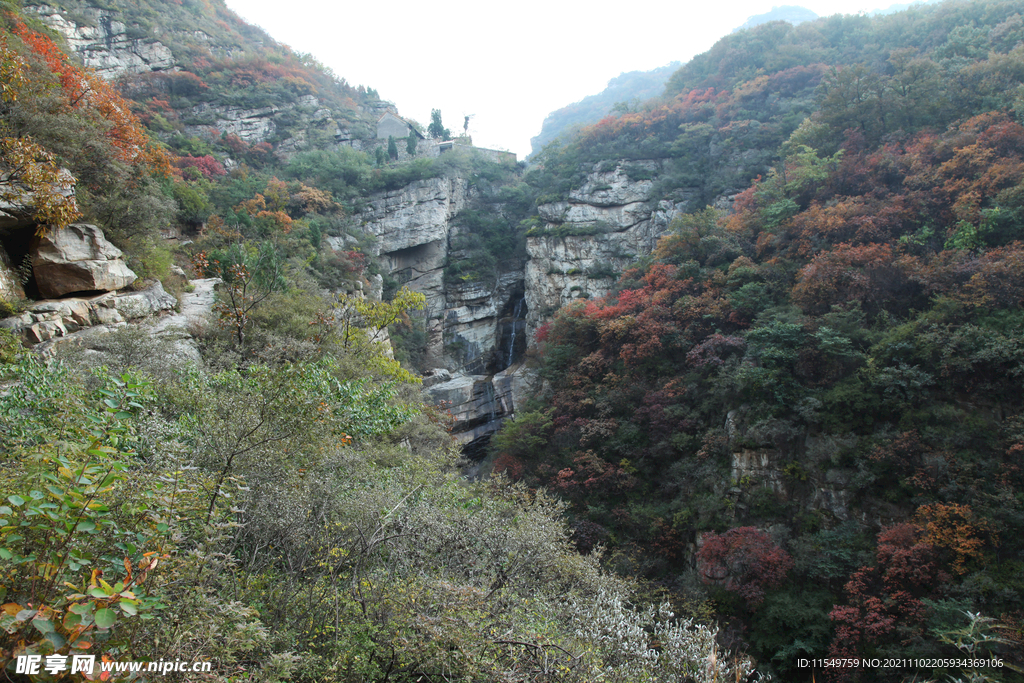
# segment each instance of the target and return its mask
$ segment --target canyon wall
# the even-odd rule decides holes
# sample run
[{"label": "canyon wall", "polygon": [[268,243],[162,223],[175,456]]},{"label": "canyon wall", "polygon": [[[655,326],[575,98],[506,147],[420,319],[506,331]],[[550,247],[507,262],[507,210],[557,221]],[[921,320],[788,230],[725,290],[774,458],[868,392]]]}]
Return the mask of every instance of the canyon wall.
[{"label": "canyon wall", "polygon": [[389,277],[427,296],[427,306],[421,317],[427,334],[424,390],[432,400],[448,405],[455,419],[455,433],[471,455],[482,450],[499,425],[530,397],[544,390],[538,375],[523,361],[536,329],[562,305],[577,298],[600,297],[609,291],[622,270],[637,257],[650,253],[675,216],[692,208],[686,194],[652,203],[653,177],[660,171],[660,161],[622,162],[609,171],[594,170],[568,200],[539,206],[544,227],[527,237],[527,258],[500,261],[495,269],[467,278],[445,274],[446,265],[473,258],[473,252],[461,248],[459,214],[473,206],[476,190],[465,178],[436,178],[414,182],[400,189],[372,196],[357,218],[360,229],[376,237],[374,250]]}]

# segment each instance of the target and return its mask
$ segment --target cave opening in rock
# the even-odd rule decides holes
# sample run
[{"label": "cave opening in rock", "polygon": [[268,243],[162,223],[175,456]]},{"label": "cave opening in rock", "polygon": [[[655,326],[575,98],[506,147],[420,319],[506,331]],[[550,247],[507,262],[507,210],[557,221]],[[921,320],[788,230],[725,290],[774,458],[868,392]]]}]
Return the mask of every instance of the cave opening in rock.
[{"label": "cave opening in rock", "polygon": [[39,299],[40,297],[31,264],[30,252],[35,226],[28,227],[4,228],[0,230],[0,248],[6,255],[6,262],[20,282],[25,295],[28,299]]}]

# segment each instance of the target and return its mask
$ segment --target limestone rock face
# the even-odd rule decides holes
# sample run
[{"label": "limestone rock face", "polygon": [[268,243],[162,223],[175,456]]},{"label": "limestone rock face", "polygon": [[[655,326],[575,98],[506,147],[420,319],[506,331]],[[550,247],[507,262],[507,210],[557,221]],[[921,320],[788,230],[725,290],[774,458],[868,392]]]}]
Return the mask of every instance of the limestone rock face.
[{"label": "limestone rock face", "polygon": [[157,281],[150,287],[141,291],[122,294],[113,299],[115,303],[114,307],[125,320],[131,320],[155,315],[162,311],[170,310],[179,304],[175,297],[164,290],[161,283]]},{"label": "limestone rock face", "polygon": [[428,363],[455,372],[464,371],[472,375],[483,375],[509,363],[499,363],[495,351],[501,346],[499,328],[501,319],[515,315],[516,303],[523,298],[523,276],[520,263],[501,263],[497,272],[467,280],[445,280],[444,269],[447,263],[473,256],[457,247],[462,231],[455,220],[473,198],[468,181],[460,178],[434,178],[414,182],[399,190],[373,195],[360,217],[364,229],[376,236],[375,255],[379,255],[390,276],[427,297],[425,315],[428,337]]},{"label": "limestone rock face", "polygon": [[[426,361],[430,369],[425,380],[425,392],[432,401],[449,401],[455,420],[453,431],[469,453],[481,450],[502,420],[513,413],[512,378],[502,376],[526,351],[523,261],[512,259],[500,262],[492,271],[444,276],[447,263],[474,263],[475,252],[457,217],[472,204],[474,196],[468,180],[460,178],[438,178],[416,181],[400,189],[373,195],[359,217],[363,230],[376,236],[374,251],[390,277],[426,296],[426,308],[421,314],[428,335]],[[342,239],[327,242],[335,250],[350,248]]]},{"label": "limestone rock face", "polygon": [[[650,253],[675,216],[691,208],[690,197],[682,194],[652,203],[653,179],[661,170],[660,160],[621,161],[612,170],[596,168],[566,200],[537,207],[549,233],[527,238],[528,260],[501,260],[491,273],[475,270],[474,240],[464,233],[458,215],[474,205],[475,191],[467,179],[437,178],[417,181],[397,190],[372,195],[359,217],[362,229],[376,237],[375,250],[390,277],[427,297],[425,320],[428,343],[426,361],[432,369],[425,392],[434,400],[450,401],[455,421],[454,431],[467,446],[467,452],[482,444],[515,409],[516,403],[544,388],[520,363],[536,327],[565,303],[575,298],[603,296],[611,287],[620,271],[638,256]],[[450,264],[468,264],[465,269],[444,274]],[[334,249],[345,248],[343,241],[329,242]]]},{"label": "limestone rock face", "polygon": [[598,297],[607,293],[623,268],[636,258],[650,253],[675,217],[696,207],[691,206],[693,196],[685,193],[653,203],[651,199],[653,180],[661,171],[661,162],[656,160],[621,162],[611,171],[593,170],[579,188],[571,192],[567,201],[554,202],[538,206],[539,215],[546,222],[545,233],[527,238],[528,260],[525,271],[525,287],[529,335],[556,310],[573,299]]},{"label": "limestone rock face", "polygon": [[24,313],[0,320],[0,328],[7,329],[31,346],[89,331],[107,331],[125,325],[126,321],[156,315],[178,306],[177,299],[165,291],[159,281],[144,290],[123,294],[109,293],[90,296],[41,301],[34,304]]},{"label": "limestone rock face", "polygon": [[130,36],[128,27],[122,22],[117,20],[117,12],[86,6],[81,11],[89,23],[80,25],[62,16],[57,8],[45,5],[25,8],[36,13],[48,26],[64,36],[70,48],[83,59],[85,65],[95,70],[99,75],[108,80],[128,73],[143,73],[155,70],[169,69],[174,66],[174,58],[170,49],[158,41]]},{"label": "limestone rock face", "polygon": [[465,207],[468,196],[468,180],[442,177],[416,181],[399,190],[374,195],[361,215],[369,230],[377,237],[379,254],[391,254],[422,245],[447,241],[451,220]]},{"label": "limestone rock face", "polygon": [[514,416],[516,405],[524,405],[527,399],[537,395],[540,383],[536,373],[527,369],[521,363],[491,375],[451,374],[446,369],[433,370],[424,381],[424,392],[434,403],[443,402],[454,417],[452,435],[463,445],[465,454],[471,457],[481,455],[490,438],[506,420]]},{"label": "limestone rock face", "polygon": [[620,164],[611,172],[601,172],[597,170],[589,175],[583,185],[569,194],[570,202],[598,207],[620,207],[648,200],[653,186],[653,181],[648,177],[661,170],[661,162],[648,160],[633,163],[628,170],[635,173],[639,172],[645,178],[631,179],[624,164]]},{"label": "limestone rock face", "polygon": [[[277,128],[272,117],[281,110],[276,107],[267,107],[250,109],[223,105],[213,105],[204,103],[191,108],[193,118],[208,119],[220,133],[233,134],[249,143],[263,142],[276,132]],[[193,134],[201,134],[206,126],[186,126],[186,130]]]},{"label": "limestone rock face", "polygon": [[41,294],[47,298],[57,298],[71,293],[90,291],[114,291],[129,285],[137,279],[136,274],[130,270],[121,258],[122,252],[104,238],[102,231],[97,226],[86,224],[73,224],[63,228],[52,228],[44,236],[34,238],[31,250],[33,271]]},{"label": "limestone rock face", "polygon": [[424,391],[435,402],[441,402],[448,407],[455,420],[452,432],[455,437],[465,448],[476,442],[486,445],[491,435],[499,429],[503,421],[513,413],[511,379],[500,373],[492,377],[483,375],[469,375],[458,373],[448,381],[430,386]]}]

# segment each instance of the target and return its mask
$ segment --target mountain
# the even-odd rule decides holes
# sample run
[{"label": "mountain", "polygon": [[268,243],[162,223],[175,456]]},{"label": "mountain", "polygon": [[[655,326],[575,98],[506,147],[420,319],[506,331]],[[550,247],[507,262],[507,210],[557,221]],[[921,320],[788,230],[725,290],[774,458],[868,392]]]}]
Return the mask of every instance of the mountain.
[{"label": "mountain", "polygon": [[803,22],[810,21],[818,18],[817,14],[810,10],[799,6],[781,6],[779,7],[773,7],[771,11],[762,14],[751,16],[745,23],[733,30],[733,33],[773,21],[783,21],[795,26]]},{"label": "mountain", "polygon": [[588,96],[577,102],[550,113],[544,120],[540,134],[531,139],[532,154],[539,152],[543,147],[574,127],[596,122],[613,110],[616,105],[628,106],[658,96],[662,91],[665,83],[671,75],[679,66],[680,62],[673,62],[669,64],[650,71],[635,71],[621,74],[608,82],[608,86],[600,93]]},{"label": "mountain", "polygon": [[[12,671],[80,650],[118,660],[216,661],[220,680],[610,680],[756,679],[760,674],[791,681],[1007,680],[1020,668],[1024,503],[1022,401],[1024,134],[1019,115],[1024,69],[1024,28],[1018,2],[946,2],[882,16],[833,16],[793,25],[775,20],[725,37],[670,75],[660,95],[568,132],[524,165],[461,140],[425,139],[387,103],[245,26],[217,2],[125,2],[4,14],[0,147],[5,277],[0,339],[0,446],[5,454],[0,557],[6,572],[1,649]],[[40,301],[49,255],[59,242],[126,277]],[[66,49],[104,70],[106,81],[85,69]],[[22,349],[22,339],[55,360],[47,364]]]},{"label": "mountain", "polygon": [[[653,70],[628,72],[610,80],[605,90],[595,95],[588,96],[577,102],[550,113],[544,120],[540,134],[531,139],[532,155],[536,154],[546,145],[575,127],[595,123],[618,107],[638,106],[641,102],[661,95],[664,85],[681,64],[677,61]],[[785,21],[795,25],[818,17],[814,12],[798,6],[784,6],[775,8],[770,12],[752,17],[733,32],[750,28],[771,21]]]}]

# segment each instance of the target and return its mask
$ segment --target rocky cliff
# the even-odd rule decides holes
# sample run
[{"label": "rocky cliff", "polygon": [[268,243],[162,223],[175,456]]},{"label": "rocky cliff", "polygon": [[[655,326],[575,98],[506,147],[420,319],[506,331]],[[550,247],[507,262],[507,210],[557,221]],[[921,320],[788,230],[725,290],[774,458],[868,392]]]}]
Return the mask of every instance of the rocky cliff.
[{"label": "rocky cliff", "polygon": [[447,277],[444,269],[453,261],[472,257],[471,251],[459,246],[467,229],[459,224],[458,215],[472,205],[475,192],[467,178],[441,177],[414,182],[400,189],[373,195],[358,217],[361,229],[376,237],[373,250],[387,275],[402,284],[427,296],[426,309],[419,315],[427,336],[425,389],[432,399],[448,405],[456,419],[455,432],[463,443],[482,445],[514,409],[510,366],[522,358],[526,345],[523,263],[514,260],[499,263],[496,269],[469,280]]},{"label": "rocky cliff", "polygon": [[92,68],[101,76],[109,80],[125,74],[171,69],[175,65],[173,53],[168,47],[137,26],[129,26],[119,20],[118,13],[111,10],[84,6],[73,20],[57,8],[47,5],[26,6],[24,11],[35,13],[51,28],[63,36],[71,49],[82,59],[85,66]]},{"label": "rocky cliff", "polygon": [[476,192],[469,179],[444,177],[417,181],[400,189],[372,196],[358,218],[361,228],[376,238],[374,250],[388,276],[427,296],[427,306],[422,318],[427,334],[425,391],[435,400],[449,405],[456,420],[455,431],[471,453],[484,445],[503,420],[540,388],[538,378],[522,361],[536,329],[560,307],[573,299],[600,296],[608,292],[621,270],[638,256],[650,253],[675,216],[690,209],[692,198],[684,193],[656,202],[652,201],[653,179],[661,169],[658,160],[622,162],[610,170],[594,169],[566,201],[544,204],[538,208],[545,225],[527,238],[527,259],[501,260],[495,269],[465,277],[445,275],[448,264],[473,260],[473,250],[459,246],[468,242],[458,215],[474,206]]},{"label": "rocky cliff", "polygon": [[[383,111],[394,108],[389,103],[372,100],[358,104],[344,96],[342,85],[330,93],[290,92],[273,97],[258,97],[259,89],[252,87],[232,99],[204,96],[207,86],[193,74],[196,62],[207,64],[216,60],[258,60],[267,57],[258,51],[274,43],[268,36],[229,34],[234,40],[229,44],[218,44],[226,35],[215,36],[193,25],[188,31],[177,27],[169,16],[142,23],[113,8],[104,8],[70,0],[59,7],[44,4],[26,6],[23,11],[34,14],[64,38],[70,50],[105,79],[118,82],[118,87],[128,96],[144,102],[154,98],[171,101],[184,135],[205,139],[213,135],[233,135],[248,144],[271,143],[275,153],[284,158],[304,149],[344,146],[362,147],[364,137],[372,137],[370,126]],[[224,32],[229,24],[221,19],[220,26],[207,25],[211,17],[191,17],[212,32]],[[230,16],[244,33],[261,33]],[[228,169],[234,166],[233,158],[224,160]],[[164,133],[154,130],[158,138]]]},{"label": "rocky cliff", "polygon": [[525,273],[528,333],[532,335],[540,324],[563,305],[574,299],[599,297],[607,293],[623,268],[639,256],[649,254],[674,217],[692,209],[693,195],[682,192],[669,199],[652,202],[653,179],[661,172],[661,162],[656,160],[620,162],[611,170],[603,171],[596,167],[581,186],[569,194],[568,200],[545,204],[537,207],[545,227],[528,232],[527,243],[528,258]]}]

